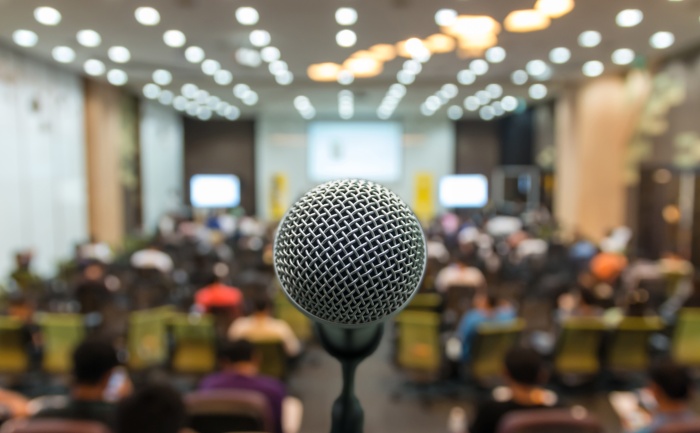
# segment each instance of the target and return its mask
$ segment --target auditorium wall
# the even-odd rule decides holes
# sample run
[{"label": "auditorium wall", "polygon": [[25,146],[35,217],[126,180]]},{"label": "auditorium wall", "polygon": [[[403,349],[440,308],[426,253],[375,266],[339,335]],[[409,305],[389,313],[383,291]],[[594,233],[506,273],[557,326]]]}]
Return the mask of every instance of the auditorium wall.
[{"label": "auditorium wall", "polygon": [[35,253],[35,267],[38,272],[49,275],[60,260],[70,257],[74,243],[87,239],[88,213],[86,195],[85,151],[83,90],[81,79],[77,76],[5,49],[0,49],[0,153],[0,281],[4,280],[13,265],[13,254],[20,249],[32,249]]},{"label": "auditorium wall", "polygon": [[[256,155],[257,205],[258,213],[265,218],[274,218],[275,201],[281,202],[283,208],[288,206],[308,190],[315,186],[315,182],[309,179],[307,168],[307,123],[300,119],[270,116],[261,116],[256,125]],[[416,181],[421,174],[430,172],[432,181],[431,195],[435,211],[439,211],[437,200],[439,177],[454,173],[455,167],[455,126],[450,120],[424,119],[404,121],[402,175],[400,181],[384,184],[399,194],[409,205],[414,206]]]}]

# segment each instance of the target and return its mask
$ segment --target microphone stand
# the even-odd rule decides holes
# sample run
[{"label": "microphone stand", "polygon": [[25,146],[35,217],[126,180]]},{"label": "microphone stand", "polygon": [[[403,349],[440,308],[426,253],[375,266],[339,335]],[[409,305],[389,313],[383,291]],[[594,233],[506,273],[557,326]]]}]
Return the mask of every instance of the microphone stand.
[{"label": "microphone stand", "polygon": [[360,403],[354,393],[355,372],[359,364],[376,350],[381,340],[384,328],[382,324],[359,328],[342,328],[316,323],[316,329],[322,345],[326,351],[340,362],[342,369],[343,387],[340,395],[333,404],[332,415],[331,433],[363,433],[364,413]]}]

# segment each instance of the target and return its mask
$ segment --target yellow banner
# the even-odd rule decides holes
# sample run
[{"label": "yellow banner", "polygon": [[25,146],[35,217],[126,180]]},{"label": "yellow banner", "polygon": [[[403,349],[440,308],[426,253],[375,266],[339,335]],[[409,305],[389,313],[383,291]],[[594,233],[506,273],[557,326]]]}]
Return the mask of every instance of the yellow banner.
[{"label": "yellow banner", "polygon": [[286,173],[277,173],[273,175],[271,188],[270,201],[271,220],[281,220],[287,210],[288,202],[288,179]]},{"label": "yellow banner", "polygon": [[427,222],[435,216],[435,184],[433,175],[428,172],[420,172],[415,174],[414,179],[414,192],[413,209],[417,217],[423,222]]}]

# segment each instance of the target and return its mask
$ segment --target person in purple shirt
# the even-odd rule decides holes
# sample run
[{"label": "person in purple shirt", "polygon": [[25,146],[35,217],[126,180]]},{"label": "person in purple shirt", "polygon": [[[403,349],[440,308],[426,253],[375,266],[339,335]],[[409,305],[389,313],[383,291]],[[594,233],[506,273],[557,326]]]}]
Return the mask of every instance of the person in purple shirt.
[{"label": "person in purple shirt", "polygon": [[199,386],[199,390],[229,390],[227,389],[254,391],[258,392],[265,396],[270,405],[274,418],[276,433],[282,433],[282,404],[286,394],[285,386],[279,380],[259,374],[259,358],[252,344],[246,340],[237,340],[226,344],[222,351],[222,371],[209,375],[202,380]]}]

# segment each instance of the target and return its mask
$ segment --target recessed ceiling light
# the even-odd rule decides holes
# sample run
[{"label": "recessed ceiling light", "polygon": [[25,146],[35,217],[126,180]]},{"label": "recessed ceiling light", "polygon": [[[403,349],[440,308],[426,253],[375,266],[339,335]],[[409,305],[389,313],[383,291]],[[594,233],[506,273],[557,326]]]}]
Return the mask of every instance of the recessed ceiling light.
[{"label": "recessed ceiling light", "polygon": [[159,12],[155,9],[151,7],[140,7],[135,10],[135,17],[138,22],[143,25],[148,26],[154,26],[160,23],[160,16]]},{"label": "recessed ceiling light", "polygon": [[480,90],[475,95],[479,101],[481,105],[488,104],[492,99],[490,93],[484,90]]},{"label": "recessed ceiling light", "polygon": [[122,70],[118,69],[111,69],[107,74],[107,78],[108,82],[115,86],[121,86],[125,85],[128,81],[128,77],[127,73]]},{"label": "recessed ceiling light", "polygon": [[336,10],[335,16],[336,22],[340,25],[348,26],[356,23],[358,16],[357,12],[354,8],[346,7],[342,7]]},{"label": "recessed ceiling light", "polygon": [[197,112],[197,116],[199,120],[205,121],[210,120],[213,114],[211,109],[208,107],[199,107]]},{"label": "recessed ceiling light", "polygon": [[258,23],[259,19],[259,14],[257,10],[252,7],[240,7],[236,10],[235,14],[237,21],[242,25],[254,25]]},{"label": "recessed ceiling light", "polygon": [[28,30],[21,29],[17,30],[13,33],[13,41],[18,45],[24,47],[34,47],[38,42],[38,36],[35,32]]},{"label": "recessed ceiling light", "polygon": [[102,61],[94,59],[88,59],[84,64],[84,70],[88,75],[95,76],[99,76],[105,73],[106,68],[104,63]]},{"label": "recessed ceiling light", "polygon": [[163,90],[160,94],[158,98],[158,100],[161,104],[165,105],[169,105],[173,102],[174,98],[174,94],[171,91],[167,90]]},{"label": "recessed ceiling light", "polygon": [[217,108],[221,102],[221,100],[219,97],[212,95],[207,99],[206,104],[213,110],[217,109]]},{"label": "recessed ceiling light", "polygon": [[249,86],[243,83],[237,83],[233,88],[233,92],[234,96],[238,98],[242,98],[251,90]]},{"label": "recessed ceiling light", "polygon": [[506,52],[504,48],[497,46],[488,49],[485,54],[485,59],[492,63],[500,63],[505,60],[506,56]]},{"label": "recessed ceiling light", "polygon": [[635,58],[635,53],[633,50],[626,48],[621,48],[614,51],[611,58],[612,58],[613,63],[620,65],[625,65],[629,64],[633,62]]},{"label": "recessed ceiling light", "polygon": [[517,32],[521,33],[538,31],[543,30],[550,26],[551,20],[547,14],[535,9],[528,9],[524,10],[514,10],[508,15],[504,21],[504,27],[510,32]]},{"label": "recessed ceiling light", "polygon": [[397,73],[397,81],[402,84],[404,85],[408,85],[412,84],[415,80],[416,79],[416,75],[412,74],[409,72],[402,69],[402,70]]},{"label": "recessed ceiling light", "polygon": [[501,101],[501,107],[506,111],[511,112],[517,109],[518,103],[518,99],[512,96],[505,96]]},{"label": "recessed ceiling light", "polygon": [[452,83],[447,83],[441,87],[441,92],[447,97],[445,98],[451,99],[457,96],[459,91],[458,87],[454,84]]},{"label": "recessed ceiling light", "polygon": [[173,98],[173,106],[176,110],[180,111],[184,111],[186,109],[188,101],[184,96],[179,95]]},{"label": "recessed ceiling light", "polygon": [[540,76],[547,71],[547,64],[541,60],[537,59],[528,62],[526,66],[526,70],[528,74],[534,77]]},{"label": "recessed ceiling light", "polygon": [[484,106],[479,110],[479,114],[482,120],[488,121],[492,120],[495,116],[494,109],[490,106]]},{"label": "recessed ceiling light", "polygon": [[492,109],[493,108],[495,116],[500,116],[506,113],[502,106],[500,102],[501,101],[494,101],[491,105]]},{"label": "recessed ceiling light", "polygon": [[644,16],[642,11],[638,9],[627,9],[618,13],[616,17],[616,22],[618,26],[623,27],[633,27],[637,25],[642,22]]},{"label": "recessed ceiling light", "polygon": [[489,65],[488,64],[485,60],[481,59],[475,59],[470,63],[469,68],[472,72],[478,76],[483,75],[487,73],[489,69]]},{"label": "recessed ceiling light", "polygon": [[198,90],[199,91],[198,87],[194,84],[190,83],[185,83],[181,88],[181,94],[185,97],[189,99],[193,99],[197,94]]},{"label": "recessed ceiling light", "polygon": [[479,99],[475,96],[470,96],[466,98],[465,99],[463,105],[469,111],[477,111],[481,105]]},{"label": "recessed ceiling light", "polygon": [[70,63],[74,61],[76,56],[75,52],[72,48],[65,46],[58,46],[52,49],[52,54],[53,58],[58,62],[63,63]]},{"label": "recessed ceiling light", "polygon": [[240,47],[236,52],[235,57],[238,62],[243,65],[250,67],[255,68],[261,65],[262,61],[260,52],[254,49],[249,48],[245,47]]},{"label": "recessed ceiling light", "polygon": [[78,32],[76,38],[79,44],[86,47],[96,47],[100,45],[102,41],[99,33],[93,30],[86,29]]},{"label": "recessed ceiling light", "polygon": [[350,47],[354,46],[357,40],[356,34],[352,30],[346,29],[338,32],[336,36],[336,41],[339,46],[344,47]]},{"label": "recessed ceiling light", "polygon": [[194,99],[198,104],[205,104],[208,99],[210,96],[209,92],[203,89],[201,89],[196,92]]},{"label": "recessed ceiling light", "polygon": [[309,98],[303,95],[296,96],[293,102],[294,106],[298,111],[302,111],[306,110],[311,107],[311,104]]},{"label": "recessed ceiling light", "polygon": [[207,75],[212,76],[219,70],[221,69],[221,66],[219,62],[215,60],[211,59],[207,59],[202,62],[201,67],[203,73]]},{"label": "recessed ceiling light", "polygon": [[218,84],[224,86],[231,84],[233,80],[233,75],[230,71],[223,69],[217,71],[214,75],[214,81]]},{"label": "recessed ceiling light", "polygon": [[425,102],[425,106],[428,107],[429,110],[434,111],[438,110],[441,106],[441,102],[440,98],[434,95],[432,95],[427,98]]},{"label": "recessed ceiling light", "polygon": [[563,64],[569,61],[571,57],[571,53],[569,49],[564,47],[558,47],[551,50],[549,54],[549,58],[552,63],[559,64]]},{"label": "recessed ceiling light", "polygon": [[515,70],[511,75],[511,81],[516,85],[522,85],[526,83],[528,81],[529,77],[527,72],[523,70]]},{"label": "recessed ceiling light", "polygon": [[493,84],[489,84],[486,88],[486,91],[490,94],[493,99],[496,99],[501,97],[503,93],[503,89],[501,85],[495,83],[491,83]]},{"label": "recessed ceiling light", "polygon": [[163,35],[163,40],[165,44],[169,46],[174,48],[178,48],[184,46],[186,42],[186,36],[182,31],[173,29],[166,31]]},{"label": "recessed ceiling light", "polygon": [[408,60],[403,63],[403,70],[414,75],[415,75],[419,74],[422,70],[422,66],[420,62],[413,60]]},{"label": "recessed ceiling light", "polygon": [[240,116],[240,110],[238,107],[234,106],[230,106],[225,116],[227,119],[232,121],[237,120]]},{"label": "recessed ceiling light", "polygon": [[281,55],[280,50],[273,46],[267,46],[260,51],[260,56],[262,60],[269,63],[280,59]]},{"label": "recessed ceiling light", "polygon": [[583,32],[579,35],[578,41],[579,45],[583,47],[595,47],[599,45],[602,40],[601,34],[597,31],[590,30]]},{"label": "recessed ceiling light", "polygon": [[152,75],[152,78],[155,83],[161,86],[166,86],[172,83],[172,75],[169,71],[162,69],[155,70]]},{"label": "recessed ceiling light", "polygon": [[269,45],[271,41],[271,37],[268,31],[262,30],[255,30],[250,33],[249,39],[252,45],[256,47],[263,47]]},{"label": "recessed ceiling light", "polygon": [[116,63],[127,63],[131,59],[131,55],[129,50],[125,47],[121,46],[113,46],[108,51],[108,55],[111,60]]},{"label": "recessed ceiling light", "polygon": [[582,69],[583,74],[589,77],[596,77],[601,75],[604,71],[604,66],[602,62],[595,60],[586,62],[583,66]]},{"label": "recessed ceiling light", "polygon": [[573,0],[538,0],[535,5],[535,9],[548,16],[552,18],[558,18],[567,14],[573,10],[575,5]]},{"label": "recessed ceiling light", "polygon": [[292,72],[288,71],[283,72],[275,75],[275,81],[280,85],[288,85],[292,83],[294,79],[294,76]]},{"label": "recessed ceiling light", "polygon": [[146,98],[155,100],[156,99],[157,99],[161,92],[161,90],[159,86],[153,83],[147,83],[143,88],[143,93]]},{"label": "recessed ceiling light", "polygon": [[191,116],[196,116],[198,113],[199,105],[194,101],[189,101],[187,104],[186,109],[186,113]]},{"label": "recessed ceiling light", "polygon": [[185,51],[185,57],[188,62],[193,63],[198,63],[202,62],[205,58],[205,53],[203,49],[197,46],[189,46]]},{"label": "recessed ceiling light", "polygon": [[437,25],[442,27],[446,27],[450,26],[456,22],[458,15],[456,11],[452,9],[441,9],[436,12],[435,17],[435,21]]},{"label": "recessed ceiling light", "polygon": [[278,61],[271,62],[268,67],[269,71],[272,75],[279,75],[277,74],[283,73],[288,70],[288,66],[287,63],[281,60],[276,60]]},{"label": "recessed ceiling light", "polygon": [[538,84],[534,84],[529,88],[528,93],[531,98],[537,100],[545,98],[547,95],[547,88],[544,84],[536,83]]},{"label": "recessed ceiling light", "polygon": [[675,41],[675,37],[672,33],[665,31],[661,31],[654,34],[650,39],[650,44],[653,48],[658,49],[664,49],[672,46]]},{"label": "recessed ceiling light", "polygon": [[58,25],[61,21],[62,17],[60,12],[56,9],[52,7],[39,7],[34,10],[34,16],[36,20],[43,25],[52,26]]},{"label": "recessed ceiling light", "polygon": [[457,75],[457,79],[460,84],[465,85],[470,85],[474,83],[476,79],[476,74],[472,71],[468,69],[465,69],[460,71]]},{"label": "recessed ceiling light", "polygon": [[350,71],[346,70],[342,70],[338,73],[337,78],[337,82],[342,85],[349,85],[353,83],[354,81],[354,74]]}]

